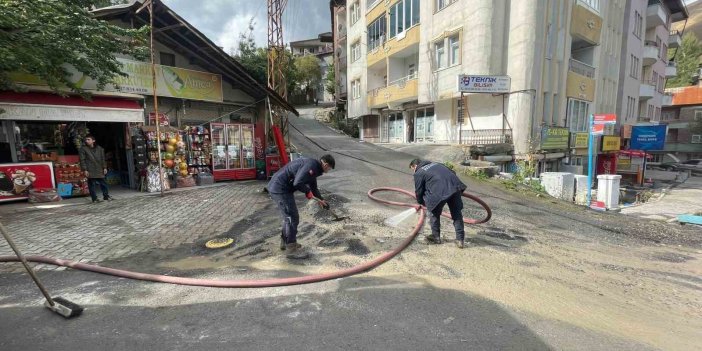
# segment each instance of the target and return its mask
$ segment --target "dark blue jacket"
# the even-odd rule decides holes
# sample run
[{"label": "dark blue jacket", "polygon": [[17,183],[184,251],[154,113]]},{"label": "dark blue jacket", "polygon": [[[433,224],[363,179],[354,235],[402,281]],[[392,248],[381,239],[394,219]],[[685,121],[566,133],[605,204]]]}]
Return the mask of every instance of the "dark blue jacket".
[{"label": "dark blue jacket", "polygon": [[418,165],[414,174],[416,201],[421,205],[425,205],[430,212],[441,202],[447,200],[457,192],[463,192],[467,187],[457,176],[454,172],[442,164],[425,161],[421,161]]},{"label": "dark blue jacket", "polygon": [[274,174],[267,186],[268,192],[277,194],[294,193],[296,189],[305,194],[311,191],[318,199],[323,199],[318,189],[316,178],[323,174],[322,164],[319,160],[307,158],[300,158],[290,162]]}]

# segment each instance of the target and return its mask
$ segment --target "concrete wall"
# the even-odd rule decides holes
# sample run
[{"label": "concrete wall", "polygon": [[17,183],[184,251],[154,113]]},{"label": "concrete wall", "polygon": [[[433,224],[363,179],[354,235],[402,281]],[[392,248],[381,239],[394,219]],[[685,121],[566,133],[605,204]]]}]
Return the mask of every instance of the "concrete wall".
[{"label": "concrete wall", "polygon": [[[370,113],[367,103],[366,94],[367,96],[368,81],[366,73],[366,67],[367,61],[366,57],[367,51],[367,42],[365,14],[366,4],[367,0],[358,0],[361,10],[361,15],[359,20],[353,24],[351,21],[351,12],[347,10],[347,41],[348,63],[347,83],[348,91],[348,116],[351,118],[356,118]],[[351,47],[355,42],[360,42],[361,54],[361,58],[352,63],[352,54]],[[357,79],[360,80],[361,88],[361,98],[353,99],[352,82]]]},{"label": "concrete wall", "polygon": [[[619,99],[617,105],[617,114],[623,124],[635,124],[638,117],[642,115],[644,111],[639,111],[639,93],[641,82],[641,72],[638,72],[638,78],[630,76],[632,62],[631,61],[631,55],[633,55],[641,60],[643,55],[644,37],[643,32],[639,38],[634,34],[636,23],[636,15],[637,11],[643,17],[643,30],[645,33],[645,25],[647,4],[648,0],[628,0],[625,14],[627,22],[623,32],[622,49],[620,60],[621,69],[620,74]],[[633,111],[629,111],[630,106],[627,106],[628,97],[634,98]]]}]

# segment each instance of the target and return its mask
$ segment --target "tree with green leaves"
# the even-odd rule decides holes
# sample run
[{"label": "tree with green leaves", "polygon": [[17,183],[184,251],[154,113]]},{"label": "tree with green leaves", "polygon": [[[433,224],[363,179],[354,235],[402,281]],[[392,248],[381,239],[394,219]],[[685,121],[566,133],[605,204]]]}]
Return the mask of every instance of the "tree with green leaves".
[{"label": "tree with green leaves", "polygon": [[336,90],[335,69],[333,61],[332,63],[328,68],[328,70],[325,79],[325,88],[328,93],[334,95],[336,94]]},{"label": "tree with green leaves", "polygon": [[[263,85],[267,85],[267,77],[268,53],[266,49],[257,46],[253,37],[253,32],[255,28],[255,20],[251,17],[247,30],[239,34],[239,40],[236,51],[231,54],[247,71],[253,78]],[[287,50],[285,51],[287,64],[283,69],[287,82],[287,87],[289,94],[294,91],[297,84],[295,65],[291,64],[293,61],[292,53]]]},{"label": "tree with green leaves", "polygon": [[98,90],[113,82],[115,77],[125,75],[122,71],[116,55],[120,54],[142,59],[148,57],[147,39],[148,27],[137,29],[123,28],[95,18],[91,15],[90,10],[101,4],[95,0],[1,0],[0,5],[0,90],[23,90],[10,77],[10,73],[20,73],[33,75],[45,82],[55,92],[65,94],[66,89],[85,96],[86,92],[71,81],[70,67],[97,81]]},{"label": "tree with green leaves", "polygon": [[320,61],[315,55],[305,55],[303,56],[296,57],[294,63],[297,73],[298,82],[301,88],[305,90],[305,95],[308,96],[315,91],[315,87],[319,84],[322,78],[322,71],[320,65]]},{"label": "tree with green leaves", "polygon": [[692,77],[699,74],[700,56],[702,53],[702,47],[698,39],[692,32],[688,32],[683,36],[681,46],[675,50],[669,50],[669,59],[674,59],[677,65],[677,73],[676,77],[667,80],[666,88],[670,88],[689,86],[693,81]]}]

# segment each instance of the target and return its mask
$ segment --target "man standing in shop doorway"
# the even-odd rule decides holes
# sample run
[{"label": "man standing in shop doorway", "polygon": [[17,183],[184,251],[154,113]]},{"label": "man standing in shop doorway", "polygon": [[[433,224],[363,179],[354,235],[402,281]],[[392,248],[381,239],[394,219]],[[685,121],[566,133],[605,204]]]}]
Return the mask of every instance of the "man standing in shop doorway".
[{"label": "man standing in shop doorway", "polygon": [[323,199],[317,186],[316,178],[335,168],[335,161],[332,155],[326,154],[318,160],[309,158],[300,158],[292,161],[274,174],[267,187],[271,197],[278,207],[282,218],[281,250],[287,250],[286,258],[297,259],[304,259],[309,257],[309,253],[303,250],[301,245],[297,243],[296,237],[299,220],[299,215],[294,196],[295,191],[299,191],[305,194],[308,200],[316,199],[321,207],[328,209],[329,205]]},{"label": "man standing in shop doorway", "polygon": [[448,204],[456,233],[456,246],[461,249],[464,247],[464,238],[465,234],[462,211],[463,207],[462,194],[467,187],[458,177],[454,172],[442,164],[418,159],[413,159],[410,164],[410,168],[414,172],[415,190],[417,201],[419,205],[425,205],[430,216],[430,221],[432,234],[425,237],[428,242],[432,244],[442,244],[440,232],[440,219],[444,206]]},{"label": "man standing in shop doorway", "polygon": [[85,146],[81,147],[79,152],[80,162],[80,166],[85,175],[88,179],[88,187],[93,204],[100,202],[94,189],[96,182],[101,187],[104,201],[110,201],[113,199],[109,194],[107,185],[104,178],[107,173],[107,168],[104,149],[95,143],[95,138],[91,135],[87,135],[85,138]]}]

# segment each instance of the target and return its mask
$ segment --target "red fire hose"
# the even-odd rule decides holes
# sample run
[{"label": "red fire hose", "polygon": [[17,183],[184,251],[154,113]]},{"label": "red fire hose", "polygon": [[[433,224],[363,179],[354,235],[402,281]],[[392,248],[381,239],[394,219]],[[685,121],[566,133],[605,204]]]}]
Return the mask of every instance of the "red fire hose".
[{"label": "red fire hose", "polygon": [[[111,268],[42,256],[26,256],[27,261],[67,267],[80,270],[93,272],[132,279],[181,285],[226,288],[254,288],[299,285],[336,279],[350,276],[372,270],[389,260],[404,250],[415,239],[422,227],[425,215],[425,208],[420,208],[419,219],[410,236],[404,239],[398,247],[368,262],[343,270],[299,277],[262,279],[258,280],[225,280],[190,278],[141,273]],[[414,194],[406,190],[395,188],[374,188],[367,193],[372,200],[385,204],[408,207],[414,207],[414,204],[389,201],[377,198],[373,194],[377,192],[386,191],[400,192],[414,198]],[[487,211],[486,218],[479,220],[463,218],[465,223],[474,224],[487,222],[491,216],[491,211],[487,204],[475,196],[464,193],[463,196],[471,199],[477,202]],[[20,262],[16,256],[0,256],[0,262]],[[451,217],[447,212],[442,215]]]}]

